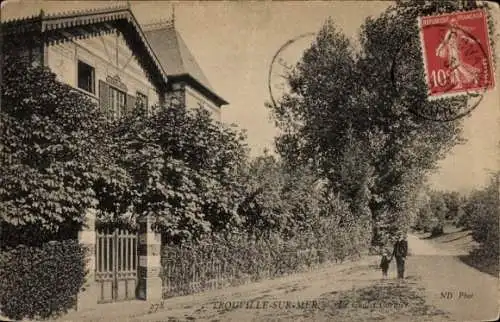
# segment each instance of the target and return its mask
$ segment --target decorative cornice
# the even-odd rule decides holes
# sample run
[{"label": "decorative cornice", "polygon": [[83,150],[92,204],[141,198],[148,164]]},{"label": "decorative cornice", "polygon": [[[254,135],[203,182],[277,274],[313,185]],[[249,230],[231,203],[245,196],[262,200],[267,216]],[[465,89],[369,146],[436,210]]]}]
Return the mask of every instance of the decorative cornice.
[{"label": "decorative cornice", "polygon": [[92,8],[80,10],[73,10],[67,11],[57,12],[50,14],[46,14],[43,16],[47,19],[64,17],[65,18],[74,16],[91,15],[114,12],[116,11],[129,9],[129,3],[120,3],[116,5],[113,5],[101,8]]},{"label": "decorative cornice", "polygon": [[119,20],[126,20],[135,30],[144,46],[144,48],[151,58],[162,79],[163,83],[167,85],[167,74],[161,65],[155,53],[152,49],[141,27],[138,23],[130,8],[129,2],[104,8],[96,8],[83,10],[60,12],[59,13],[47,14],[41,11],[39,15],[15,19],[1,23],[2,34],[23,33],[37,29],[43,33],[49,31],[60,29]]},{"label": "decorative cornice", "polygon": [[119,75],[117,74],[113,76],[109,75],[106,78],[106,82],[107,82],[111,85],[112,85],[118,88],[118,89],[125,90],[123,91],[127,92],[127,87],[125,83],[123,83]]}]

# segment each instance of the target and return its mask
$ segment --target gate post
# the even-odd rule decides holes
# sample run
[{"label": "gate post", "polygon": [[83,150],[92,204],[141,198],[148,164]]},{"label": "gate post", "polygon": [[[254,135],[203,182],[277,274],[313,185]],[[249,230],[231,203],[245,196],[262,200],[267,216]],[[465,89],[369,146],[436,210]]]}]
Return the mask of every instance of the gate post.
[{"label": "gate post", "polygon": [[160,275],[161,269],[161,253],[161,234],[155,232],[151,229],[152,219],[150,216],[139,218],[139,243],[138,248],[139,262],[138,273],[139,283],[138,298],[149,301],[152,300],[162,300],[162,280]]},{"label": "gate post", "polygon": [[87,274],[85,278],[84,290],[78,293],[76,310],[78,311],[94,307],[97,305],[98,295],[98,288],[95,279],[95,272],[96,266],[95,251],[96,239],[95,222],[96,218],[94,209],[89,209],[86,214],[85,222],[82,228],[78,233],[78,240],[83,246],[87,247],[85,269],[87,270]]}]

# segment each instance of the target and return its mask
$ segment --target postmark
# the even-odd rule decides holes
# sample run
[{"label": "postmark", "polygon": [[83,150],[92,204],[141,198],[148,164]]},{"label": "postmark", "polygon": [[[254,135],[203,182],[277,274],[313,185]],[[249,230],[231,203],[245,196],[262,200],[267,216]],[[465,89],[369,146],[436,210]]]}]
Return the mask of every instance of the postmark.
[{"label": "postmark", "polygon": [[277,107],[279,100],[283,95],[285,93],[289,92],[287,80],[287,76],[292,70],[298,60],[300,55],[306,47],[310,45],[311,39],[317,34],[313,32],[307,32],[291,39],[285,42],[275,53],[270,64],[268,74],[268,89],[271,101],[274,106]]},{"label": "postmark", "polygon": [[482,8],[473,11],[463,12],[458,12],[435,16],[419,17],[419,28],[422,52],[429,100],[472,93],[481,94],[488,90],[494,88],[494,77],[492,65],[492,56],[489,38],[486,12]]}]

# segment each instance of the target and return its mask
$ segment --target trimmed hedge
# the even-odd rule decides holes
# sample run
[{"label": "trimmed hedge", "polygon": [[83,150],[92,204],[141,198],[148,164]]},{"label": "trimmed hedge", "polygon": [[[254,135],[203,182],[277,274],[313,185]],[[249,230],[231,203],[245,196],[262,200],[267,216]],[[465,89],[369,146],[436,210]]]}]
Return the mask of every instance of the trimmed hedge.
[{"label": "trimmed hedge", "polygon": [[44,244],[40,247],[35,247],[22,245],[0,251],[0,310],[3,315],[13,319],[20,320],[24,318],[39,319],[54,317],[66,312],[76,304],[76,297],[85,280],[85,249],[75,240],[66,240],[62,241],[52,241]]}]

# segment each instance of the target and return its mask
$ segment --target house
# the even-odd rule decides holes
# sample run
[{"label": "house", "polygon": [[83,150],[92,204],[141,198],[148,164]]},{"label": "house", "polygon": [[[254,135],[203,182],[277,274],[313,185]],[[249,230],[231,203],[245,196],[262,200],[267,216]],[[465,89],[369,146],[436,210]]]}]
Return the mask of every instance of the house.
[{"label": "house", "polygon": [[220,119],[220,107],[229,103],[227,102],[214,91],[207,78],[193,56],[179,33],[175,28],[174,20],[168,20],[166,21],[153,23],[143,26],[146,36],[149,41],[154,52],[158,54],[159,61],[163,68],[167,70],[171,90],[167,92],[168,99],[174,97],[189,108],[195,108],[199,106],[206,108]]},{"label": "house", "polygon": [[[128,4],[119,6],[97,9],[48,14],[42,11],[37,15],[1,22],[2,54],[27,58],[32,64],[48,66],[56,75],[58,80],[71,86],[96,102],[105,114],[112,118],[119,118],[132,108],[142,108],[148,113],[155,113],[153,106],[179,102],[190,108],[201,106],[208,109],[216,119],[220,119],[220,108],[228,103],[215,92],[174,26],[173,22],[150,25],[145,28],[139,24]],[[95,251],[90,253],[87,268],[89,272],[88,283],[78,297],[78,310],[99,303],[135,299],[160,300],[162,295],[162,281],[160,277],[160,238],[148,228],[149,222],[140,223],[139,233],[119,231],[109,232],[98,232],[95,227],[95,215],[92,208],[87,216],[88,221],[78,240]]]},{"label": "house", "polygon": [[[111,117],[120,117],[127,111],[137,106],[153,113],[152,107],[175,100],[189,107],[203,106],[209,110],[216,119],[220,119],[220,108],[228,103],[214,91],[204,74],[171,21],[140,26],[128,3],[113,7],[48,14],[41,11],[40,15],[2,22],[2,35],[5,41],[15,48],[16,55],[27,57],[34,64],[42,64],[49,67],[57,76],[58,80],[68,84],[97,102],[102,110]],[[8,49],[3,52],[13,52]]]}]

